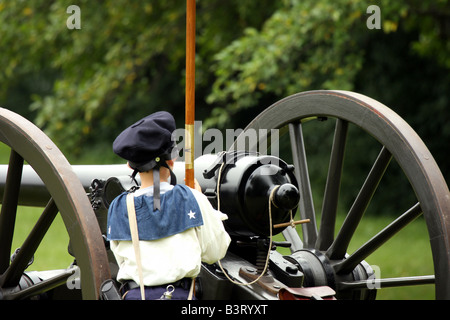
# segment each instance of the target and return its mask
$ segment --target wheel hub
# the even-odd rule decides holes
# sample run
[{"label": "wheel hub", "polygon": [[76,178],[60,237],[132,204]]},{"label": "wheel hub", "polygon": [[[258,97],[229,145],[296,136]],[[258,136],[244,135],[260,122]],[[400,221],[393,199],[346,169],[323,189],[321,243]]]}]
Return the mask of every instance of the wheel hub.
[{"label": "wheel hub", "polygon": [[[337,274],[332,266],[341,261],[330,260],[325,254],[318,250],[314,249],[303,249],[297,251],[290,255],[283,257],[287,260],[297,266],[304,275],[303,287],[329,286],[336,291],[336,297],[339,299],[351,299],[362,300],[375,299],[376,294],[376,290],[370,290],[374,277],[374,271],[367,262],[363,261],[351,272],[347,274]],[[341,283],[349,281],[367,281],[369,282],[367,288],[351,290],[342,289]]]}]

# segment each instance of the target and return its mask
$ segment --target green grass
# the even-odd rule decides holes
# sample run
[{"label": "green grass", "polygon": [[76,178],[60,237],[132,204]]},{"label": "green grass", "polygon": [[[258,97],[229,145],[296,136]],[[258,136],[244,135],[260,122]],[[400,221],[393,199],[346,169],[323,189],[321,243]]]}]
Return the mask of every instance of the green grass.
[{"label": "green grass", "polygon": [[[414,276],[434,274],[432,257],[428,234],[424,219],[420,218],[411,223],[367,258],[367,262],[372,265],[376,265],[380,268],[381,278]],[[377,299],[434,299],[434,285],[427,285],[425,286],[412,286],[400,288],[387,288],[378,291]],[[360,226],[359,230],[350,246],[349,253],[356,249],[367,240],[391,222],[394,218],[384,217],[372,217],[368,218],[364,218]]]},{"label": "green grass", "polygon": [[[390,240],[372,255],[368,257],[367,262],[380,268],[382,278],[434,274],[428,235],[423,219],[419,218]],[[61,217],[58,215],[40,246],[35,256],[35,261],[28,270],[48,270],[64,268],[69,266],[73,259],[67,252],[69,238]],[[434,285],[411,287],[378,289],[377,299],[392,300],[434,299]],[[23,241],[30,231],[43,209],[38,208],[20,207],[17,218],[13,244],[13,250],[21,245]],[[349,249],[349,254],[393,220],[388,217],[365,217],[353,239]],[[281,235],[277,235],[278,240]]]},{"label": "green grass", "polygon": [[[68,249],[69,237],[63,222],[61,216],[58,214],[44,238],[35,254],[33,263],[27,270],[40,271],[58,269],[65,269],[75,260],[68,253]],[[14,252],[16,248],[19,248],[29,234],[43,210],[42,208],[18,207],[18,212],[16,220],[13,242],[12,248],[12,252]]]}]

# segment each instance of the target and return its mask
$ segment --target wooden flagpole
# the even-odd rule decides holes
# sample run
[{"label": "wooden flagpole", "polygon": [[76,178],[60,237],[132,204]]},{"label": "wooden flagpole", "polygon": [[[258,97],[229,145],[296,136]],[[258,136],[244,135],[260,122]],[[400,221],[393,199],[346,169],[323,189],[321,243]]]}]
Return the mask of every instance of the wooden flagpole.
[{"label": "wooden flagpole", "polygon": [[186,132],[185,141],[185,184],[190,187],[194,188],[194,132],[195,110],[195,44],[196,22],[196,0],[187,0],[186,5],[186,79],[185,108],[185,134]]}]

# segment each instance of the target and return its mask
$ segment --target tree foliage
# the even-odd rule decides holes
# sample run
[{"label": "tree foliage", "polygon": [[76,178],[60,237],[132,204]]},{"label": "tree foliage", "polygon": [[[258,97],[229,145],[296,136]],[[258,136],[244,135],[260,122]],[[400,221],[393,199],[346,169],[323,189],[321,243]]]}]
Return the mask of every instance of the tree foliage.
[{"label": "tree foliage", "polygon": [[[185,17],[185,5],[183,1],[79,1],[77,5],[81,8],[81,29],[69,30],[66,26],[68,2],[64,1],[37,0],[32,2],[18,1],[0,3],[1,56],[0,93],[2,101],[28,103],[33,113],[16,106],[9,106],[35,117],[34,122],[48,133],[62,149],[73,153],[80,152],[80,146],[105,140],[110,143],[119,130],[145,115],[160,109],[165,109],[177,114],[179,120],[184,114]],[[198,2],[198,52],[197,79],[199,96],[212,80],[209,69],[212,56],[241,34],[246,27],[258,27],[275,8],[274,1],[245,2],[235,1],[209,1]],[[18,87],[28,97],[21,99],[16,99]],[[30,78],[35,80],[31,83],[22,84]],[[258,12],[259,5],[263,5],[265,10]]]},{"label": "tree foliage", "polygon": [[[416,53],[430,59],[436,59],[437,64],[448,70],[450,66],[449,18],[450,20],[449,1],[428,2],[416,1],[381,1],[379,5],[381,12],[382,30],[367,30],[366,21],[369,16],[366,12],[368,2],[351,0],[325,1],[301,0],[285,0],[281,8],[270,17],[260,30],[247,28],[245,34],[216,55],[215,73],[217,77],[212,92],[207,99],[210,104],[220,104],[214,112],[217,115],[231,115],[245,108],[251,108],[258,104],[258,99],[270,93],[276,97],[285,96],[301,91],[320,89],[334,89],[353,90],[357,85],[356,80],[373,48],[373,41],[385,41],[389,34],[396,33],[410,38],[408,43],[401,54],[405,56]],[[211,119],[211,125],[219,124],[231,117],[221,116]],[[396,62],[398,57],[391,57],[379,52],[387,62],[392,59]],[[407,60],[401,63],[412,67]],[[415,34],[415,39],[411,39],[411,33]],[[394,41],[388,45],[397,45]],[[387,73],[391,70],[382,70]]]}]

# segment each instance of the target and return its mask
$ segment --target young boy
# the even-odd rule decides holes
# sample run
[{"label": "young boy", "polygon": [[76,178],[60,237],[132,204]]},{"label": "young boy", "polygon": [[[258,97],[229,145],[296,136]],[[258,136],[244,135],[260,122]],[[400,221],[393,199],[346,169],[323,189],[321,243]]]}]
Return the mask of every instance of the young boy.
[{"label": "young boy", "polygon": [[[134,203],[135,207],[146,299],[158,299],[163,296],[169,285],[173,285],[172,299],[187,299],[192,281],[200,272],[202,261],[210,264],[224,258],[231,239],[224,229],[222,221],[227,216],[215,210],[196,184],[196,189],[191,189],[184,185],[176,184],[176,179],[172,171],[176,154],[174,150],[175,144],[172,137],[175,127],[175,122],[171,114],[164,112],[156,112],[137,122],[122,132],[113,143],[114,152],[128,161],[128,165],[134,170],[132,177],[139,173],[142,185],[134,194]],[[123,286],[124,299],[141,299],[139,284],[138,269],[129,226],[126,199],[127,193],[123,193],[111,202],[108,214],[108,238],[119,267],[117,279]]]}]

